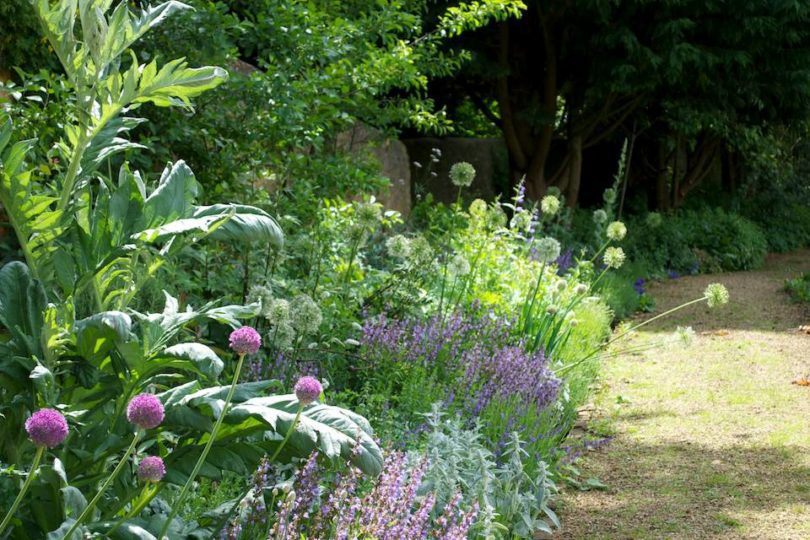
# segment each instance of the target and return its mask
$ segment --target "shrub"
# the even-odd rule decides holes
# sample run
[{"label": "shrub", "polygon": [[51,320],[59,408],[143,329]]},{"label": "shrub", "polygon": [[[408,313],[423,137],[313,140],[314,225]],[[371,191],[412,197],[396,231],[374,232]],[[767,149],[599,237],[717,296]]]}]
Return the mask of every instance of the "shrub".
[{"label": "shrub", "polygon": [[787,280],[786,279],[785,288],[794,300],[802,302],[810,302],[810,273],[805,273],[798,277]]}]

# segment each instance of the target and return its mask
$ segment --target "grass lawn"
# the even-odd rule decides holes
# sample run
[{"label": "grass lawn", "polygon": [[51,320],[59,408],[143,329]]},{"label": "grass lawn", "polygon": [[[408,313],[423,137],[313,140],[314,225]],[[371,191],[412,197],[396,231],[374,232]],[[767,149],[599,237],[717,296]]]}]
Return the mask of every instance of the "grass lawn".
[{"label": "grass lawn", "polygon": [[807,307],[790,302],[781,290],[784,280],[810,268],[810,251],[770,257],[764,269],[754,272],[682,278],[652,287],[659,312],[698,296],[709,282],[724,282],[731,293],[731,303],[711,313],[704,305],[693,306],[633,337],[633,345],[659,340],[679,326],[692,325],[698,337],[690,347],[672,346],[617,358],[606,365],[602,385],[595,402],[596,413],[592,429],[617,436],[611,444],[586,456],[579,464],[584,475],[597,477],[609,486],[606,490],[583,492],[567,489],[561,504],[564,528],[559,537],[572,539],[611,538],[713,538],[810,539],[810,388],[790,384],[797,378],[810,375],[810,336],[798,332],[798,326],[810,322]]}]

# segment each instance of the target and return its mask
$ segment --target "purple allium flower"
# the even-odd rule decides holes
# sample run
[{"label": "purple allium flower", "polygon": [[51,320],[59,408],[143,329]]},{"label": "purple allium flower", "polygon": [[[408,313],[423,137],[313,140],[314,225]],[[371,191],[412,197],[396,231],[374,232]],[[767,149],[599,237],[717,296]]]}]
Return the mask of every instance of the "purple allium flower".
[{"label": "purple allium flower", "polygon": [[155,456],[147,456],[138,464],[138,477],[141,481],[157,483],[164,477],[166,472],[165,465],[161,457]]},{"label": "purple allium flower", "polygon": [[638,278],[634,283],[633,287],[634,287],[635,291],[640,295],[644,295],[646,291],[645,288],[645,280],[642,278]]},{"label": "purple allium flower", "polygon": [[63,442],[67,435],[68,431],[68,425],[63,415],[55,409],[46,408],[37,411],[28,418],[25,423],[25,428],[30,438],[36,446],[43,446],[49,448],[53,448]]},{"label": "purple allium flower", "polygon": [[157,427],[163,421],[164,415],[164,407],[158,398],[152,394],[143,393],[134,397],[129,403],[127,409],[127,420],[139,428],[144,429],[151,429]]},{"label": "purple allium flower", "polygon": [[261,337],[255,329],[249,326],[244,326],[235,330],[230,334],[229,341],[231,349],[239,354],[246,355],[256,354],[261,346]]},{"label": "purple allium flower", "polygon": [[316,378],[309,376],[305,376],[300,378],[294,387],[295,394],[301,404],[306,405],[318,400],[322,391],[322,385]]}]

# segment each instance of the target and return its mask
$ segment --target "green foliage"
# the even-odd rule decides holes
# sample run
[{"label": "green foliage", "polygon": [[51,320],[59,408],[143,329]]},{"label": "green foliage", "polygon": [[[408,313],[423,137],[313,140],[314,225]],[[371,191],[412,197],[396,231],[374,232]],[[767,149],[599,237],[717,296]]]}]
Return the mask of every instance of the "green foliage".
[{"label": "green foliage", "polygon": [[[162,312],[142,312],[135,309],[138,295],[172,257],[207,237],[247,247],[254,241],[280,250],[284,236],[274,218],[259,208],[237,204],[196,205],[199,188],[191,169],[180,160],[168,165],[155,183],[123,162],[113,178],[111,163],[139,146],[124,137],[144,120],[127,115],[144,103],[190,108],[190,99],[220,83],[226,74],[217,67],[190,68],[183,60],[140,64],[129,47],[154,25],[185,6],[174,1],[150,7],[136,16],[124,1],[110,10],[111,2],[66,0],[56,4],[43,0],[35,4],[45,32],[64,69],[75,98],[59,104],[70,112],[62,119],[64,133],[55,146],[64,167],[34,167],[41,154],[34,140],[15,140],[11,119],[0,128],[0,200],[15,232],[26,263],[12,262],[0,269],[0,321],[6,332],[0,382],[5,417],[0,438],[1,461],[23,468],[33,448],[21,426],[28,412],[44,405],[62,410],[70,419],[70,434],[60,455],[37,477],[26,511],[13,519],[16,529],[41,536],[55,530],[65,534],[132,439],[132,427],[122,418],[129,398],[140,392],[157,392],[167,412],[161,429],[148,431],[136,451],[164,455],[169,472],[166,483],[185,483],[215,419],[223,415],[225,429],[219,431],[201,475],[218,480],[223,470],[244,474],[254,469],[263,454],[276,448],[286,432],[291,435],[284,459],[318,449],[327,457],[353,460],[361,470],[377,474],[383,462],[367,421],[354,413],[324,404],[309,405],[294,423],[298,402],[294,395],[266,396],[270,381],[238,384],[231,409],[223,410],[223,399],[230,387],[218,386],[218,378],[227,368],[214,341],[218,327],[239,327],[242,320],[257,316],[259,306],[203,304],[195,309],[166,292]],[[116,479],[97,507],[97,515],[80,526],[79,531],[105,533],[140,491],[129,464],[124,464],[128,473]],[[136,533],[145,538],[163,525],[159,515],[146,522],[134,516],[115,534]],[[186,525],[172,522],[175,532]],[[35,116],[29,127],[41,121]]]},{"label": "green foliage", "polygon": [[785,288],[794,300],[802,302],[810,302],[810,273],[806,273],[796,278],[790,279],[785,282]]}]

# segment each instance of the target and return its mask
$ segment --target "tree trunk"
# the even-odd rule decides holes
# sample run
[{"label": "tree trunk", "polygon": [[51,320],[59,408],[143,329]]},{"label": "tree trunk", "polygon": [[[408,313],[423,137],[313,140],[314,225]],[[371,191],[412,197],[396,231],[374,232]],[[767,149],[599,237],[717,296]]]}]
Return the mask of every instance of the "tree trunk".
[{"label": "tree trunk", "polygon": [[571,140],[569,144],[569,151],[571,156],[568,171],[568,183],[566,193],[567,206],[574,208],[577,204],[580,190],[583,156],[582,150],[583,146],[582,136],[576,135]]},{"label": "tree trunk", "polygon": [[657,144],[658,146],[658,161],[656,181],[656,208],[660,211],[667,211],[670,207],[670,196],[669,181],[670,177],[669,170],[669,163],[670,153],[667,147],[667,139],[660,139]]}]

